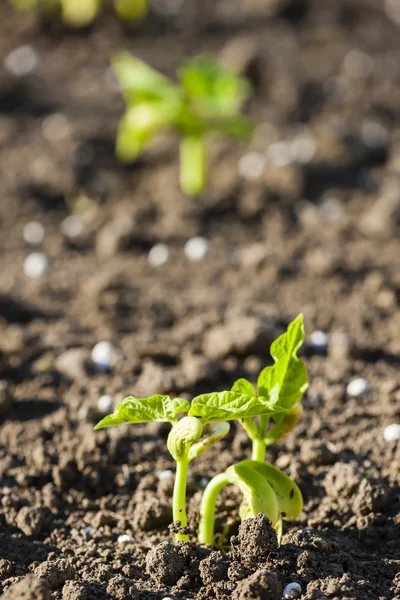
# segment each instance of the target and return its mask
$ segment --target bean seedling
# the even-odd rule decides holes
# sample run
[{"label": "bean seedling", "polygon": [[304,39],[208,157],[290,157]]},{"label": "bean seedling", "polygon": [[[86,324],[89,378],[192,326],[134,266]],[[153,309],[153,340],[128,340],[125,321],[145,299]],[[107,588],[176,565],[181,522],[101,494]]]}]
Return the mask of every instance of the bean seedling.
[{"label": "bean seedling", "polygon": [[[13,7],[20,10],[37,8],[45,12],[52,14],[60,14],[64,22],[73,27],[84,27],[90,24],[96,17],[104,4],[104,0],[10,0]],[[148,9],[148,0],[114,0],[115,11],[120,18],[126,21],[140,21],[146,16]]]},{"label": "bean seedling", "polygon": [[[199,542],[212,545],[214,541],[214,524],[216,503],[219,492],[226,486],[232,484],[238,486],[244,496],[240,509],[241,518],[255,517],[260,512],[267,515],[276,529],[280,540],[282,533],[282,516],[290,520],[298,517],[302,509],[302,495],[296,484],[284,473],[272,465],[264,463],[266,448],[292,430],[301,416],[303,411],[300,401],[308,386],[308,379],[305,364],[297,357],[297,352],[304,340],[303,316],[299,315],[289,326],[286,332],[273,342],[270,351],[275,364],[262,369],[257,381],[258,393],[272,405],[281,410],[274,413],[264,414],[255,419],[246,417],[240,421],[252,441],[252,460],[246,460],[231,466],[225,472],[213,478],[205,489],[200,511]],[[239,392],[248,398],[258,394],[251,382],[245,379],[238,379],[232,387],[232,391]]]},{"label": "bean seedling", "polygon": [[191,197],[203,192],[206,183],[207,155],[206,142],[212,132],[247,139],[253,130],[249,120],[239,114],[241,102],[248,96],[250,89],[246,80],[227,70],[210,57],[202,56],[185,61],[183,65],[178,71],[178,84],[174,82],[142,61],[126,52],[122,52],[114,57],[112,64],[126,103],[126,111],[120,122],[118,131],[116,148],[118,157],[125,162],[131,162],[144,150],[157,135],[166,130],[173,130],[180,138],[180,182],[182,190]]},{"label": "bean seedling", "polygon": [[[168,449],[177,464],[175,482],[173,494],[173,519],[180,522],[181,529],[187,526],[186,509],[186,484],[189,463],[201,454],[210,446],[224,437],[229,431],[229,421],[234,420],[274,414],[282,409],[273,406],[264,398],[255,396],[251,397],[245,396],[239,392],[227,391],[200,395],[193,399],[191,403],[181,398],[172,399],[168,396],[158,395],[147,398],[127,397],[117,406],[112,414],[107,416],[96,425],[95,429],[100,429],[116,425],[128,423],[161,422],[169,422],[172,426],[167,442]],[[188,536],[184,533],[177,533],[177,540],[187,540]],[[187,414],[179,420],[178,415]]]},{"label": "bean seedling", "polygon": [[[265,448],[293,427],[300,411],[292,412],[307,386],[307,376],[304,365],[297,357],[296,353],[304,337],[303,323],[301,314],[289,327],[287,332],[275,341],[270,350],[276,364],[263,370],[259,377],[259,396],[249,381],[239,380],[230,391],[214,392],[197,396],[190,402],[181,398],[171,398],[165,395],[157,395],[146,398],[127,397],[117,406],[112,414],[105,417],[96,425],[95,430],[125,423],[168,422],[172,425],[167,442],[168,450],[176,462],[176,472],[173,496],[173,519],[180,523],[180,530],[176,535],[177,540],[187,541],[186,488],[188,469],[190,462],[227,434],[230,428],[229,421],[238,420],[244,425],[253,442],[253,460],[243,461],[228,468],[226,472],[216,476],[206,487],[202,501],[199,542],[212,545],[214,541],[214,516],[217,497],[222,488],[229,484],[237,484],[244,495],[240,513],[243,519],[261,512],[267,515],[280,534],[283,513],[289,518],[296,518],[302,507],[302,499],[300,491],[294,482],[277,468],[263,462]],[[271,429],[267,430],[271,418],[275,423]]]}]

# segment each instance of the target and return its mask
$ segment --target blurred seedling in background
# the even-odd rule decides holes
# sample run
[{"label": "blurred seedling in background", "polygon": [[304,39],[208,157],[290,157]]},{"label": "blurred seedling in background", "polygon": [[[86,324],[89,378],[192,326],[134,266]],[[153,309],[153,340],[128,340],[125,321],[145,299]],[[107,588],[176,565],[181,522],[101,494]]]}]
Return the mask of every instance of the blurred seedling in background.
[{"label": "blurred seedling in background", "polygon": [[259,511],[267,515],[277,532],[279,541],[282,535],[282,517],[291,520],[299,517],[303,505],[301,492],[295,483],[287,475],[271,464],[264,463],[266,448],[277,441],[294,428],[301,416],[303,411],[300,401],[308,386],[308,378],[305,364],[297,357],[297,352],[304,341],[303,315],[299,315],[289,326],[286,332],[273,342],[270,350],[274,364],[263,369],[258,378],[256,391],[252,383],[244,378],[237,380],[231,390],[240,393],[245,397],[250,398],[258,394],[268,401],[270,405],[280,409],[273,413],[242,419],[241,422],[252,442],[252,460],[243,461],[228,468],[225,472],[213,478],[205,489],[200,511],[199,542],[212,545],[214,541],[214,530],[215,508],[218,495],[226,485],[236,485],[242,493],[243,499],[240,509],[241,519],[258,516]]},{"label": "blurred seedling in background", "polygon": [[240,108],[243,101],[250,93],[249,84],[242,78],[222,67],[212,57],[200,56],[186,61],[178,71],[178,84],[174,82],[142,61],[126,52],[122,52],[114,57],[112,65],[126,103],[126,111],[120,122],[118,131],[116,148],[118,156],[123,162],[130,162],[136,159],[155,137],[167,130],[175,131],[180,138],[180,182],[182,190],[190,196],[196,196],[204,190],[206,182],[207,160],[207,141],[210,135],[216,132],[220,134],[245,139],[250,138],[253,128],[251,122],[240,114]]},{"label": "blurred seedling in background", "polygon": [[[112,414],[107,416],[97,424],[96,430],[125,423],[170,422],[172,427],[168,437],[167,447],[177,464],[173,498],[173,519],[181,526],[176,538],[187,542],[186,486],[189,463],[201,454],[210,446],[224,437],[229,432],[229,421],[238,420],[250,430],[252,438],[261,440],[264,448],[290,430],[296,421],[290,412],[299,400],[307,385],[305,366],[300,374],[296,352],[304,337],[301,314],[289,327],[287,332],[275,341],[271,350],[276,364],[264,370],[260,375],[262,395],[258,396],[249,382],[245,385],[237,382],[231,391],[214,392],[197,396],[190,402],[180,398],[172,399],[168,396],[157,395],[147,398],[128,397],[118,404]],[[302,495],[296,484],[286,475],[274,466],[263,463],[264,457],[256,444],[258,460],[246,460],[230,467],[223,473],[213,478],[205,489],[201,507],[199,542],[213,545],[216,501],[221,488],[231,484],[236,484],[244,495],[240,511],[241,518],[247,518],[262,513],[267,515],[280,536],[283,516],[289,519],[297,519],[302,509]],[[276,424],[267,432],[267,424],[273,418]]]},{"label": "blurred seedling in background", "polygon": [[[90,24],[97,16],[103,7],[107,2],[103,0],[10,0],[11,5],[18,10],[34,9],[38,9],[48,14],[60,15],[64,22],[73,27],[84,27]],[[147,15],[148,9],[148,0],[113,0],[114,7],[117,14],[121,19],[130,22],[140,21]]]}]

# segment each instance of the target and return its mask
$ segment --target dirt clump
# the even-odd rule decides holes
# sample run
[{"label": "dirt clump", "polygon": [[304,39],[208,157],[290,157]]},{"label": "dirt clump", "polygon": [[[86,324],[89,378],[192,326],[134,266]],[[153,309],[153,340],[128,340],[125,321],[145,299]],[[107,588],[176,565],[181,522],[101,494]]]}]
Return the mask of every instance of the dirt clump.
[{"label": "dirt clump", "polygon": [[43,562],[35,569],[35,575],[40,578],[44,578],[48,583],[52,590],[57,590],[61,588],[66,581],[75,577],[75,570],[72,564],[66,559],[58,559],[53,561],[51,560]]},{"label": "dirt clump", "polygon": [[41,531],[44,524],[45,517],[45,513],[41,508],[33,507],[23,507],[18,513],[16,520],[17,527],[26,535],[35,537],[39,535]]},{"label": "dirt clump", "polygon": [[282,593],[282,587],[276,574],[265,568],[257,571],[250,576],[239,583],[232,595],[232,600],[280,600]]},{"label": "dirt clump", "polygon": [[185,567],[185,559],[180,555],[178,547],[169,542],[165,541],[150,550],[146,558],[146,563],[147,571],[151,577],[153,579],[167,585],[174,585],[183,574]]},{"label": "dirt clump", "polygon": [[234,546],[237,550],[241,560],[245,564],[259,564],[268,560],[271,554],[278,552],[278,545],[277,534],[270,521],[266,516],[260,513],[257,517],[244,520],[240,525],[238,536],[233,541]]},{"label": "dirt clump", "polygon": [[4,600],[51,600],[51,595],[50,588],[46,580],[39,579],[33,575],[28,575],[12,586],[2,595]]}]

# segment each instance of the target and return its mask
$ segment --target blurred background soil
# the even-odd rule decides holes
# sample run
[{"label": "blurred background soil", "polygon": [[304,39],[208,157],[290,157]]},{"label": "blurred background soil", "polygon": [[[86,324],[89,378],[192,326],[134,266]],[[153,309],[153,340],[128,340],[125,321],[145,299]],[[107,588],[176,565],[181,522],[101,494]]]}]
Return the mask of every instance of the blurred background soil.
[{"label": "blurred background soil", "polygon": [[[311,382],[302,423],[267,456],[294,477],[306,498],[303,518],[287,536],[279,559],[269,559],[282,585],[299,581],[305,598],[400,598],[399,485],[400,443],[383,439],[384,427],[400,421],[400,10],[393,1],[357,0],[265,0],[156,2],[146,22],[131,28],[106,11],[89,29],[72,32],[56,21],[14,13],[4,0],[0,8],[0,452],[0,587],[9,598],[161,598],[168,594],[183,598],[266,597],[236,590],[236,578],[215,584],[200,575],[196,559],[185,556],[185,568],[172,587],[146,574],[144,560],[148,548],[169,536],[171,478],[158,475],[175,466],[164,445],[169,430],[162,425],[123,427],[95,434],[92,427],[101,416],[98,397],[167,393],[188,395],[229,387],[239,375],[253,379],[264,364],[269,344],[298,312],[304,312],[307,336],[305,355]],[[209,146],[210,164],[207,192],[192,200],[179,191],[177,140],[167,137],[150,148],[135,164],[124,168],[114,156],[115,131],[124,106],[108,64],[112,54],[125,48],[172,78],[184,58],[209,51],[250,79],[255,92],[244,110],[257,123],[251,144],[215,138]],[[189,493],[194,507],[206,477],[249,455],[249,443],[240,428],[233,427],[228,437],[192,465]],[[91,349],[100,340],[112,341],[119,358],[110,373],[97,372],[91,361]],[[27,277],[25,258],[38,250],[48,256],[48,267],[41,277]],[[191,261],[184,252],[185,243],[196,235],[208,240],[204,259]],[[44,226],[44,240],[35,246],[24,239],[24,226],[33,220]],[[169,259],[160,266],[149,263],[148,253],[157,242],[168,245]],[[364,378],[369,385],[356,397],[346,390],[354,378]],[[25,576],[32,572],[47,579],[41,592]],[[311,544],[300,536],[309,527],[322,542]],[[119,534],[133,535],[134,541],[118,544]]]}]

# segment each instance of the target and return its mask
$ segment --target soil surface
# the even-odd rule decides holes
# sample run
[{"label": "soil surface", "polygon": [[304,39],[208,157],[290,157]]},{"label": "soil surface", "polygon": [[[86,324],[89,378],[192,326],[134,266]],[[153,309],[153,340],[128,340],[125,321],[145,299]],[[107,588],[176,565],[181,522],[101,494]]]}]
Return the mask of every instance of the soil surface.
[{"label": "soil surface", "polygon": [[[400,421],[400,29],[396,22],[396,2],[295,0],[193,2],[174,15],[152,14],[140,27],[128,28],[108,13],[86,31],[72,32],[55,22],[15,13],[2,1],[0,27],[0,70],[0,324],[0,589],[5,599],[123,600],[232,598],[236,600],[295,598],[311,599],[400,599],[400,442],[384,440],[384,427]],[[189,543],[173,546],[170,528],[173,461],[165,449],[169,425],[123,426],[95,433],[92,426],[103,416],[97,405],[99,397],[169,393],[187,396],[228,387],[241,375],[253,379],[268,359],[268,345],[301,310],[305,316],[307,339],[304,355],[311,379],[303,419],[288,437],[268,452],[268,458],[297,481],[305,498],[301,521],[287,525],[280,549],[265,517],[232,526],[231,551],[225,554]],[[136,164],[123,168],[114,157],[114,134],[124,105],[108,69],[110,56],[125,47],[171,76],[185,56],[212,51],[251,79],[255,93],[244,109],[258,124],[251,146],[238,142],[211,140],[208,190],[200,199],[188,199],[178,190],[177,141],[168,137],[148,150]],[[190,528],[194,533],[200,493],[209,478],[250,453],[249,441],[241,427],[233,425],[227,437],[192,463],[188,485]],[[20,77],[9,72],[10,52],[22,45],[32,45],[37,68]],[[110,372],[97,371],[91,361],[91,349],[101,339],[114,343],[118,359]],[[44,275],[30,279],[24,272],[24,258],[34,251],[46,252],[50,263]],[[193,263],[184,254],[185,241],[199,234],[210,242],[205,259]],[[219,504],[218,527],[236,519],[238,498],[229,490]],[[42,223],[46,235],[38,247],[23,240],[23,227],[32,220]],[[169,245],[168,262],[159,267],[149,264],[148,251],[157,241]],[[347,385],[356,377],[367,380],[359,395],[348,394]],[[64,220],[73,213],[82,217],[72,238]],[[329,335],[323,342],[311,333],[321,330]]]}]

